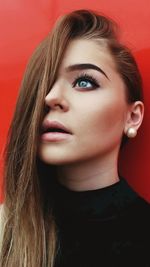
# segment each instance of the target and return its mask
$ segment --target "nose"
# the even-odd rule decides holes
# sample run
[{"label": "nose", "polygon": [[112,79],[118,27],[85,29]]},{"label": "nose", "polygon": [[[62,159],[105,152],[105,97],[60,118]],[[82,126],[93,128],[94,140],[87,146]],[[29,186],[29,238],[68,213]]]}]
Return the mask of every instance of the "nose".
[{"label": "nose", "polygon": [[45,98],[45,102],[46,108],[48,108],[50,110],[58,110],[66,112],[69,108],[68,102],[66,97],[65,94],[64,90],[60,85],[56,84],[51,88],[51,89],[48,94],[47,94]]}]

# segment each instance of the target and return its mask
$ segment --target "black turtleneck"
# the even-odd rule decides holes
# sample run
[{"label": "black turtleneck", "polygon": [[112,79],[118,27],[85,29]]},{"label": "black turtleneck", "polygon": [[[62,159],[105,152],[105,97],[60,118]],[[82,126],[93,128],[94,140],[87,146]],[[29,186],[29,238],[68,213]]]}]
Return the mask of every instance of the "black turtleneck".
[{"label": "black turtleneck", "polygon": [[120,181],[112,185],[99,189],[87,191],[73,191],[58,183],[55,189],[55,198],[54,213],[58,230],[58,235],[59,241],[58,250],[55,267],[138,267],[150,267],[150,204],[148,203],[134,192],[124,178],[120,178]]}]

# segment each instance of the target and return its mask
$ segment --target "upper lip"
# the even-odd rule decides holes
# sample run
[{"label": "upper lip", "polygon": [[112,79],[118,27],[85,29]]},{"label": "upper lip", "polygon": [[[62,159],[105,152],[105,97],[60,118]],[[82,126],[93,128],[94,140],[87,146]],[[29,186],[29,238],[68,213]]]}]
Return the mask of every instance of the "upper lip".
[{"label": "upper lip", "polygon": [[52,129],[54,128],[56,129],[60,129],[66,132],[67,133],[72,134],[72,132],[61,123],[59,121],[55,121],[49,120],[48,119],[44,121],[42,125],[42,133],[46,132],[48,129]]}]

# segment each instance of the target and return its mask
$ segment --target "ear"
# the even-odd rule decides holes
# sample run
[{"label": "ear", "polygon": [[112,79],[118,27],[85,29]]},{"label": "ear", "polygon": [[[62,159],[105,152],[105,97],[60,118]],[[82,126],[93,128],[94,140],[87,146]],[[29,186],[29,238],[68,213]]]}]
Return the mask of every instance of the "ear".
[{"label": "ear", "polygon": [[144,115],[144,106],[143,102],[139,101],[137,101],[129,105],[128,109],[127,114],[124,130],[125,135],[130,127],[131,128],[132,128],[137,131],[142,123]]}]

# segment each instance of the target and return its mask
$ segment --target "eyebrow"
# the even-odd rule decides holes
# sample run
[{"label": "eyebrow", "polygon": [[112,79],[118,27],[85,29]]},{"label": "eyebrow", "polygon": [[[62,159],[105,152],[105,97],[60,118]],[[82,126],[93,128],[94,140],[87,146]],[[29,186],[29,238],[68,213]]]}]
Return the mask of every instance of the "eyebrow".
[{"label": "eyebrow", "polygon": [[99,71],[101,73],[109,80],[108,76],[106,74],[101,68],[96,65],[87,63],[82,63],[84,64],[77,64],[71,65],[67,67],[66,66],[66,70],[67,72],[79,70],[89,69],[93,69]]}]

